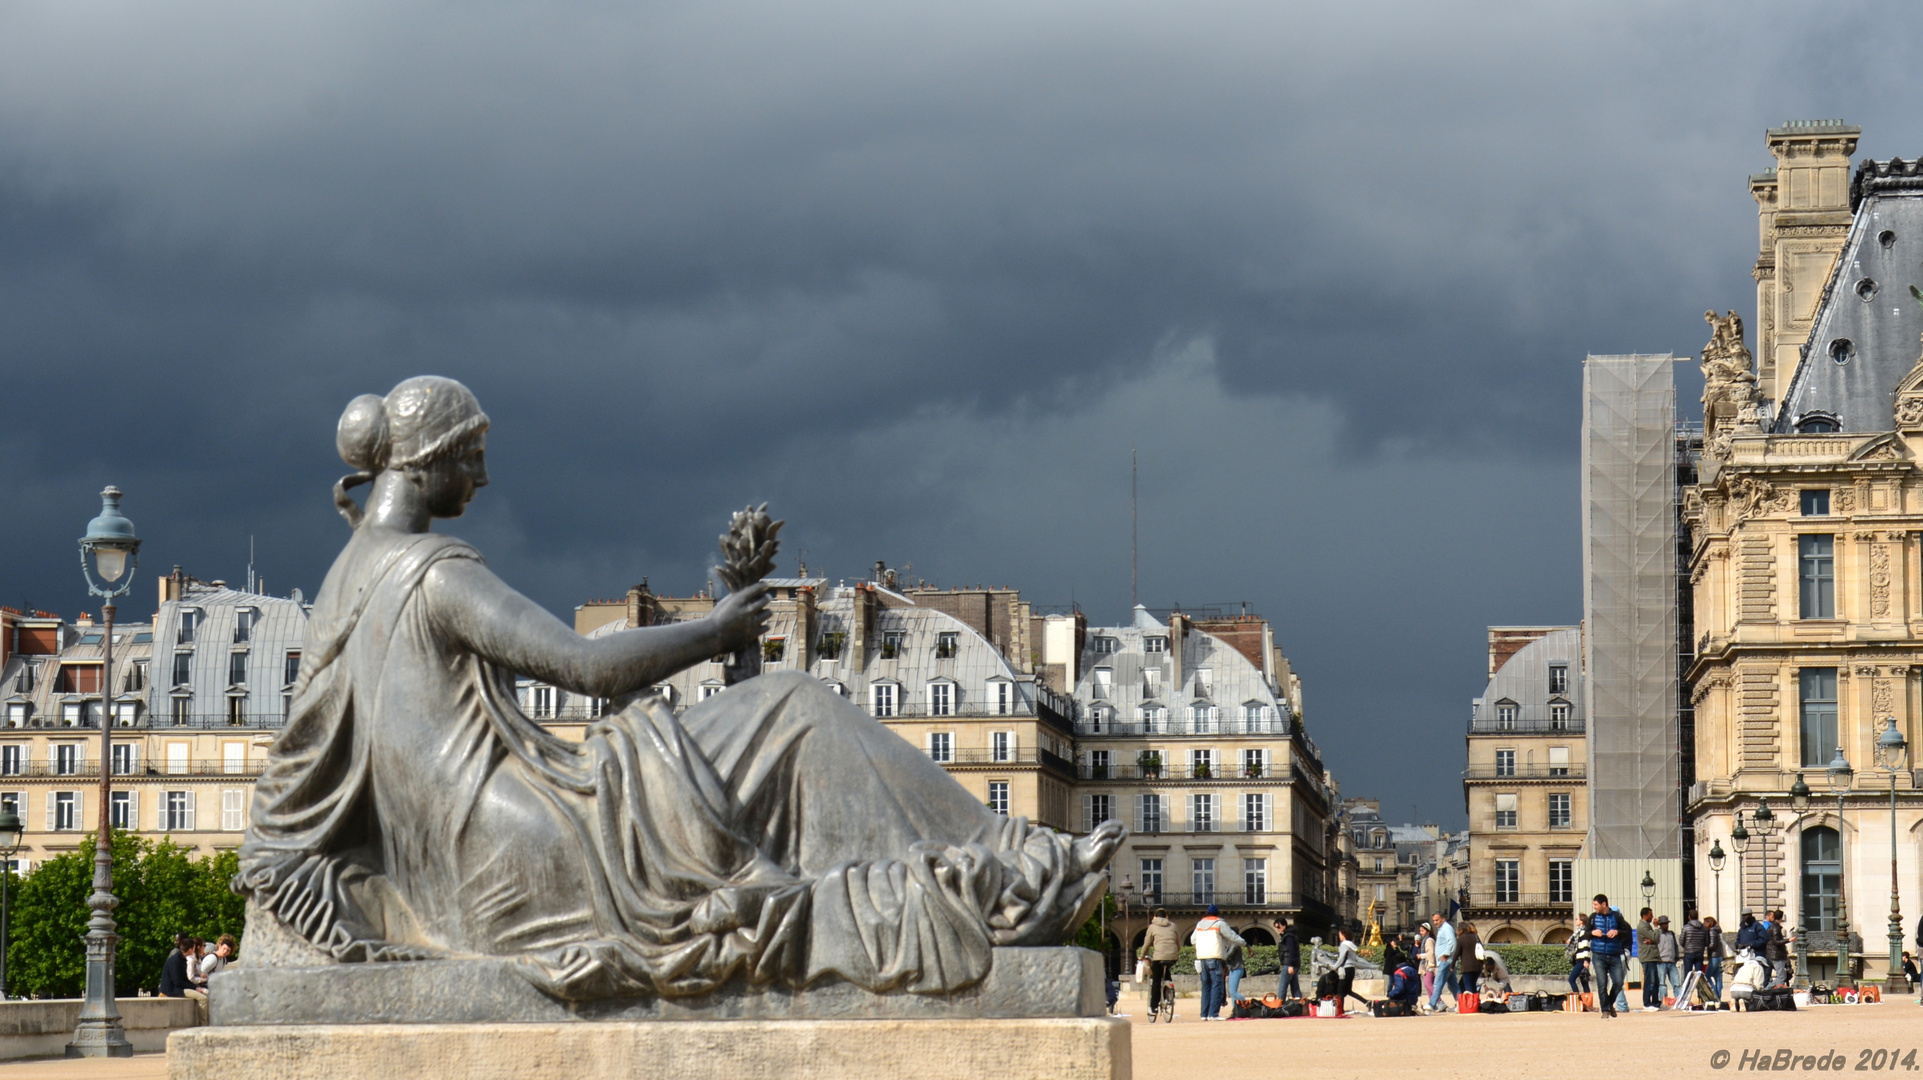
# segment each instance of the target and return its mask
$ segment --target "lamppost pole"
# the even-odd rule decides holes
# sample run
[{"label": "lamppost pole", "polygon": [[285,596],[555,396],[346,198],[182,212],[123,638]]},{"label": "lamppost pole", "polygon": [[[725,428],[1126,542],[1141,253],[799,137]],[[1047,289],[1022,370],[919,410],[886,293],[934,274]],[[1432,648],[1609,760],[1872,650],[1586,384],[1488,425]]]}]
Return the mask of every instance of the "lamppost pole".
[{"label": "lamppost pole", "polygon": [[100,780],[93,892],[87,903],[93,912],[85,942],[87,959],[85,993],[73,1041],[66,1046],[66,1057],[127,1057],[133,1054],[117,1008],[114,970],[117,935],[112,912],[118,902],[112,893],[111,800],[113,599],[129,590],[140,542],[131,523],[119,513],[120,491],[111,485],[102,491],[102,512],[89,523],[88,533],[79,541],[83,573],[92,595],[102,597],[104,625],[103,645]]},{"label": "lamppost pole", "polygon": [[1837,988],[1854,986],[1849,935],[1849,921],[1847,911],[1844,811],[1844,800],[1853,780],[1853,770],[1847,760],[1839,743],[1832,761],[1827,768],[1829,781],[1837,796],[1838,879],[1837,952]]},{"label": "lamppost pole", "polygon": [[1715,841],[1707,855],[1707,859],[1712,870],[1714,881],[1715,898],[1714,903],[1714,912],[1720,934],[1723,923],[1720,907],[1720,873],[1725,864],[1727,857],[1719,841]]},{"label": "lamppost pole", "polygon": [[1901,963],[1902,932],[1897,855],[1897,773],[1906,764],[1907,742],[1898,727],[1896,717],[1886,717],[1886,728],[1878,740],[1876,750],[1878,764],[1890,773],[1890,807],[1891,909],[1889,919],[1889,954],[1885,985],[1885,993],[1906,993],[1910,988]]},{"label": "lamppost pole", "polygon": [[1750,835],[1742,819],[1742,810],[1736,811],[1734,826],[1731,833],[1732,845],[1737,854],[1739,891],[1738,906],[1739,914],[1746,910],[1746,879],[1744,865],[1744,855],[1751,841]]}]

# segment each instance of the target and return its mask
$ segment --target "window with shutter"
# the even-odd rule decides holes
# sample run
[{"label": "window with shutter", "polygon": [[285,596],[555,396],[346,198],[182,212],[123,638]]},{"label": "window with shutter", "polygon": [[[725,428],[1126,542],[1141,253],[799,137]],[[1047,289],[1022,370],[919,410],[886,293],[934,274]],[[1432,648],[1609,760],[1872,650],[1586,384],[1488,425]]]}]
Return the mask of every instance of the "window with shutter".
[{"label": "window with shutter", "polygon": [[222,831],[241,831],[243,827],[243,804],[245,792],[239,790],[230,789],[222,791],[221,826]]},{"label": "window with shutter", "polygon": [[1496,829],[1514,829],[1518,827],[1518,796],[1512,793],[1496,795]]}]

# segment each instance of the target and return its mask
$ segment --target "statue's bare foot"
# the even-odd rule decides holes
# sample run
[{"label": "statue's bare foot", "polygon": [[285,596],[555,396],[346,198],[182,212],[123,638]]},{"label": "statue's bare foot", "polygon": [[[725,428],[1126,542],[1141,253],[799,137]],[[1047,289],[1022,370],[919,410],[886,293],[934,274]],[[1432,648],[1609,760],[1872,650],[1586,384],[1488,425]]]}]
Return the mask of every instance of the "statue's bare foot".
[{"label": "statue's bare foot", "polygon": [[1121,822],[1111,819],[1100,824],[1087,836],[1075,840],[1072,845],[1072,862],[1074,874],[1086,875],[1102,868],[1109,862],[1129,831]]}]

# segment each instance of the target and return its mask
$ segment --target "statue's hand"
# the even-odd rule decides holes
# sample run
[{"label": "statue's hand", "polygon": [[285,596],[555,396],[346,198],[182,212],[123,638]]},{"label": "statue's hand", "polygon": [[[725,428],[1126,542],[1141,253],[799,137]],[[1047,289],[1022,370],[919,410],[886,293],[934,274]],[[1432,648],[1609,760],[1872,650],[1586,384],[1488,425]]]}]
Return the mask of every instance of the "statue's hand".
[{"label": "statue's hand", "polygon": [[768,587],[766,581],[754,581],[728,594],[717,603],[710,617],[714,622],[721,639],[717,653],[732,653],[756,644],[767,626],[769,615],[767,608],[769,604]]}]

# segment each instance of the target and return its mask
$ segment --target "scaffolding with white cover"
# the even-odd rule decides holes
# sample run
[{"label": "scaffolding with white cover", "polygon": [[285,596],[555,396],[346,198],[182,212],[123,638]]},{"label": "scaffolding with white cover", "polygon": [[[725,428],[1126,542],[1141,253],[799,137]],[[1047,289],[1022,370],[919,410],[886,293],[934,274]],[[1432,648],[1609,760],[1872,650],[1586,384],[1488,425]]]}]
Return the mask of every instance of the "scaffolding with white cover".
[{"label": "scaffolding with white cover", "polygon": [[1590,825],[1586,855],[1593,859],[1674,859],[1680,856],[1679,818],[1677,541],[1673,355],[1589,355],[1585,363],[1582,462],[1584,611],[1584,674],[1589,712]]}]

